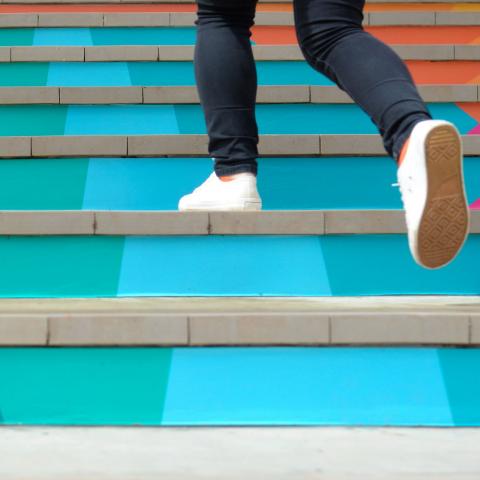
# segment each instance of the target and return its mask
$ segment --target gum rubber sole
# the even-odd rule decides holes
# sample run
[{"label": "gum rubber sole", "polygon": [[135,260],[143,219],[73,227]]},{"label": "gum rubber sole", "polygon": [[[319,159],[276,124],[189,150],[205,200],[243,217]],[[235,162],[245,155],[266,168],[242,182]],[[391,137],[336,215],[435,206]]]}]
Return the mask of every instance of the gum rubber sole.
[{"label": "gum rubber sole", "polygon": [[448,125],[441,125],[434,128],[428,133],[425,144],[427,179],[427,198],[418,233],[418,255],[421,262],[427,268],[438,268],[450,262],[460,250],[468,234],[469,212],[464,190],[462,167],[462,149],[461,140],[453,127]]},{"label": "gum rubber sole", "polygon": [[260,211],[262,208],[262,204],[259,202],[251,202],[247,201],[240,204],[233,205],[223,204],[222,205],[214,204],[210,205],[206,204],[201,205],[197,207],[192,207],[182,210],[185,211]]}]

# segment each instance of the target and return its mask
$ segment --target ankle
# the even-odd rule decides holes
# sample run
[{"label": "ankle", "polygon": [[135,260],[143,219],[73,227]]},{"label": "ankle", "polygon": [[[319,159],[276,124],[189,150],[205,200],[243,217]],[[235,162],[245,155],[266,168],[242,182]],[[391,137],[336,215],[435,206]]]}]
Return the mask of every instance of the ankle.
[{"label": "ankle", "polygon": [[405,141],[400,151],[397,161],[397,165],[399,168],[404,159],[408,146],[410,138],[409,136]]},{"label": "ankle", "polygon": [[249,175],[257,176],[252,172],[239,172],[241,173],[237,173],[228,175],[217,175],[217,176],[221,181],[226,182],[232,181],[240,177]]}]

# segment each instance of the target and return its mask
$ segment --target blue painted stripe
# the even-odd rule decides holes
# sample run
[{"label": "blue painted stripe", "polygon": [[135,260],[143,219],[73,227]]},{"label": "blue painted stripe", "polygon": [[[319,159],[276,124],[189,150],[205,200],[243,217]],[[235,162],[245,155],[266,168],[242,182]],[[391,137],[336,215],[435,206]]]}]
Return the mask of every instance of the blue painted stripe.
[{"label": "blue painted stripe", "polygon": [[[391,186],[396,180],[396,164],[388,157],[321,157],[315,158],[284,157],[280,158],[258,158],[258,187],[265,210],[326,209],[402,209],[398,189]],[[199,185],[212,171],[213,161],[209,158],[90,158],[83,209],[149,210],[177,210],[179,198]],[[470,204],[480,197],[480,157],[464,157],[465,179]]]},{"label": "blue painted stripe", "polygon": [[[103,134],[107,132],[113,134],[166,134],[170,133],[191,134],[205,134],[206,130],[203,112],[200,105],[83,105],[68,107],[68,134]],[[356,105],[285,104],[263,104],[256,107],[258,127],[261,134],[378,134],[377,129],[366,113]],[[476,122],[454,104],[440,105],[440,115],[435,115],[435,118],[442,118],[454,122],[461,133],[467,133]],[[41,107],[47,112],[64,107],[53,106]],[[174,121],[172,111],[175,113],[176,121]],[[40,107],[30,107],[40,111]]]},{"label": "blue painted stripe", "polygon": [[432,271],[421,268],[411,258],[406,235],[332,235],[328,236],[227,236],[169,237],[126,237],[118,296],[143,295],[165,295],[194,296],[198,295],[253,296],[321,296],[407,294],[456,294],[475,295],[480,293],[480,235],[471,235],[456,260],[444,268]]},{"label": "blue painted stripe", "polygon": [[33,46],[89,46],[93,45],[91,33],[89,28],[35,28],[34,31],[33,42]]},{"label": "blue painted stripe", "polygon": [[291,425],[480,426],[480,390],[472,375],[480,365],[480,349],[284,347],[235,348],[0,348],[0,367],[3,373],[0,385],[0,424],[98,425]]},{"label": "blue painted stripe", "polygon": [[166,134],[179,134],[174,108],[170,105],[145,105],[140,108],[136,105],[76,105],[69,106],[65,128],[65,135],[76,135],[119,134],[128,135],[161,133]]},{"label": "blue painted stripe", "polygon": [[[452,425],[452,418],[436,351],[432,349],[305,348],[208,348],[197,349],[179,348],[174,350],[163,423],[169,425],[269,425]],[[468,391],[469,385],[462,386]]]},{"label": "blue painted stripe", "polygon": [[318,237],[276,237],[212,236],[207,238],[201,237],[130,237],[126,239],[118,292],[118,296],[145,295],[252,295],[331,295],[329,283],[326,272],[321,244]]},{"label": "blue painted stripe", "polygon": [[[195,82],[193,67],[193,62],[176,62],[50,62],[49,86],[123,86],[127,85],[156,86],[175,86],[179,85],[194,86]],[[329,79],[314,70],[305,62],[272,62],[260,61],[256,62],[259,85],[334,85]]]},{"label": "blue painted stripe", "polygon": [[127,62],[51,62],[49,68],[47,86],[124,86],[131,86],[130,77]]}]

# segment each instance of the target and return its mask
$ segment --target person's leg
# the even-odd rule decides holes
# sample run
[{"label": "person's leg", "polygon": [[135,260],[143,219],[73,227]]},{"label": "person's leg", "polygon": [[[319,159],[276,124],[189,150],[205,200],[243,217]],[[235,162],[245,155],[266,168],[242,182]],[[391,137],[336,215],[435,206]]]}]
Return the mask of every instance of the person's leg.
[{"label": "person's leg", "polygon": [[397,174],[405,210],[410,250],[416,262],[427,268],[438,268],[447,264],[456,256],[467,238],[469,223],[469,214],[463,179],[462,144],[458,130],[452,123],[444,120],[433,120],[415,85],[406,65],[392,49],[362,29],[364,0],[294,0],[295,20],[297,35],[303,54],[310,65],[334,81],[367,113],[378,128],[383,140],[385,149],[399,164]]},{"label": "person's leg", "polygon": [[416,123],[422,120],[431,119],[431,115],[421,97],[405,64],[391,48],[365,31],[362,27],[364,0],[294,0],[294,12],[297,36],[303,55],[309,64],[335,82],[343,90],[367,113],[378,128],[383,138],[384,146],[389,155],[397,160],[400,150]]},{"label": "person's leg", "polygon": [[251,33],[250,29],[254,22],[256,0],[197,0],[198,7],[197,20],[197,37],[194,54],[194,63],[196,82],[201,104],[204,112],[209,140],[208,152],[215,160],[215,171],[218,176],[225,176],[244,172],[257,173],[258,139],[258,130],[255,115],[255,107],[257,88],[257,74],[250,39]]}]

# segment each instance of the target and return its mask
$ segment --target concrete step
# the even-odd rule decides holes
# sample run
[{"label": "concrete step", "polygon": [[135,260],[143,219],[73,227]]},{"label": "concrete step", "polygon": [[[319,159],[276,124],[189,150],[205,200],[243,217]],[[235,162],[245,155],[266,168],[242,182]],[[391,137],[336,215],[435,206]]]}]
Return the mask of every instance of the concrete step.
[{"label": "concrete step", "polygon": [[220,297],[162,298],[149,297],[78,299],[0,299],[0,346],[201,346],[294,345],[301,346],[324,345],[381,345],[385,346],[406,345],[480,345],[480,301],[478,297],[461,296],[451,297],[406,296],[400,297],[385,296],[381,297],[305,298]]},{"label": "concrete step", "polygon": [[471,380],[480,367],[480,348],[433,347],[311,346],[185,347],[76,347],[26,347],[0,348],[0,364],[4,373],[0,389],[0,421],[3,425],[150,426],[296,426],[300,425],[321,426],[480,426],[480,393],[477,382]]},{"label": "concrete step", "polygon": [[[95,27],[45,28],[47,27],[0,29],[0,45],[9,46],[80,46],[145,45],[158,46],[164,45],[173,46],[194,46],[196,35],[196,30],[194,26],[178,28],[170,27],[134,27],[113,27],[109,28]],[[479,44],[480,26],[366,26],[365,30],[389,45],[408,45],[412,44],[431,45],[470,45],[474,46]],[[256,46],[282,45],[297,46],[297,41],[294,26],[265,26],[253,25],[252,30],[252,40]]]},{"label": "concrete step", "polygon": [[[0,47],[0,62],[42,62],[65,61],[73,62],[136,61],[193,61],[194,45],[115,45],[111,46],[22,46]],[[390,44],[403,60],[433,60],[437,61],[460,60],[480,60],[480,45],[457,44],[403,45]],[[254,58],[258,61],[305,61],[298,45],[253,45]]]},{"label": "concrete step", "polygon": [[[31,104],[74,104],[100,105],[123,104],[199,104],[198,92],[195,86],[157,86],[83,87],[41,87],[15,86],[13,87],[0,87],[0,105]],[[300,85],[259,85],[257,92],[257,104],[290,104],[294,103],[343,104],[350,104],[354,103],[349,95],[336,86]],[[432,103],[459,102],[480,102],[480,85],[440,85],[419,85],[418,89],[424,101]]]},{"label": "concrete step", "polygon": [[285,428],[222,428],[182,429],[127,427],[129,428],[3,427],[0,448],[4,454],[0,472],[4,480],[69,480],[75,478],[89,478],[97,480],[149,480],[153,478],[165,478],[171,480],[194,480],[220,478],[227,480],[300,480],[321,478],[325,480],[363,480],[370,478],[377,480],[476,480],[480,475],[478,460],[479,429],[471,428],[442,429],[424,428],[317,428],[307,427]]},{"label": "concrete step", "polygon": [[[2,79],[1,87],[122,87],[195,87],[193,61],[155,61],[89,61],[85,62],[81,61],[24,62],[18,61],[0,63],[0,72]],[[406,65],[417,85],[425,86],[436,85],[468,85],[468,89],[473,90],[480,84],[479,73],[480,61],[462,61],[452,60],[442,61],[406,60]],[[335,83],[309,66],[306,61],[257,61],[256,66],[258,77],[258,84],[262,87],[296,86],[335,87]],[[468,101],[473,97],[467,96]]]},{"label": "concrete step", "polygon": [[[0,163],[0,210],[74,210],[153,211],[158,210],[177,211],[179,198],[192,190],[208,177],[212,171],[212,161],[209,157],[133,158],[72,158],[3,159]],[[295,156],[291,157],[259,157],[258,162],[258,188],[262,198],[263,209],[272,211],[285,210],[400,210],[402,206],[398,188],[391,185],[397,181],[395,161],[388,157],[375,157],[334,156],[308,157]],[[473,208],[480,208],[480,157],[467,156],[463,159],[468,203]]]},{"label": "concrete step", "polygon": [[[326,235],[350,234],[361,235],[384,234],[406,234],[406,227],[403,210],[355,210],[301,211],[297,210],[246,212],[194,212],[158,211],[22,211],[0,211],[0,235],[119,235],[124,236],[141,235],[165,236],[234,235]],[[472,210],[470,234],[480,234],[480,210]]]},{"label": "concrete step", "polygon": [[[118,135],[17,136],[6,136],[0,137],[1,158],[65,157],[114,156],[134,157],[143,156],[157,157],[172,156],[195,156],[204,155],[207,150],[208,139],[206,135],[199,134],[181,135]],[[275,156],[290,155],[306,155],[310,156],[327,155],[373,155],[386,156],[380,137],[375,135],[326,134],[322,135],[300,134],[284,134],[280,135],[260,135],[259,154]],[[463,135],[462,139],[465,156],[480,156],[480,135]]]},{"label": "concrete step", "polygon": [[[193,26],[197,15],[193,12],[152,12],[150,7],[142,9],[139,4],[136,13],[71,12],[59,13],[36,13],[34,6],[31,13],[9,13],[0,16],[0,28],[25,27],[88,27],[169,26],[174,27]],[[424,26],[441,25],[478,25],[480,21],[480,12],[475,4],[471,4],[471,8],[466,11],[449,11],[430,9],[426,11],[410,11],[406,10],[394,11],[381,11],[365,12],[363,25],[367,26],[398,25]],[[255,18],[256,25],[287,26],[294,24],[292,12],[282,12],[258,11]],[[68,10],[68,6],[64,6],[65,10]]]},{"label": "concrete step", "polygon": [[[445,4],[460,5],[464,4],[477,3],[477,0],[397,0],[367,0],[366,4],[406,4]],[[148,0],[148,3],[144,0],[82,0],[80,4],[116,4],[120,5],[127,4],[143,4],[147,3],[154,4],[192,4],[192,0]],[[23,4],[32,5],[52,4],[52,0],[0,0],[0,4],[11,5]],[[293,0],[258,0],[258,4],[291,4]],[[79,0],[56,0],[55,4],[61,5],[78,4]]]}]

